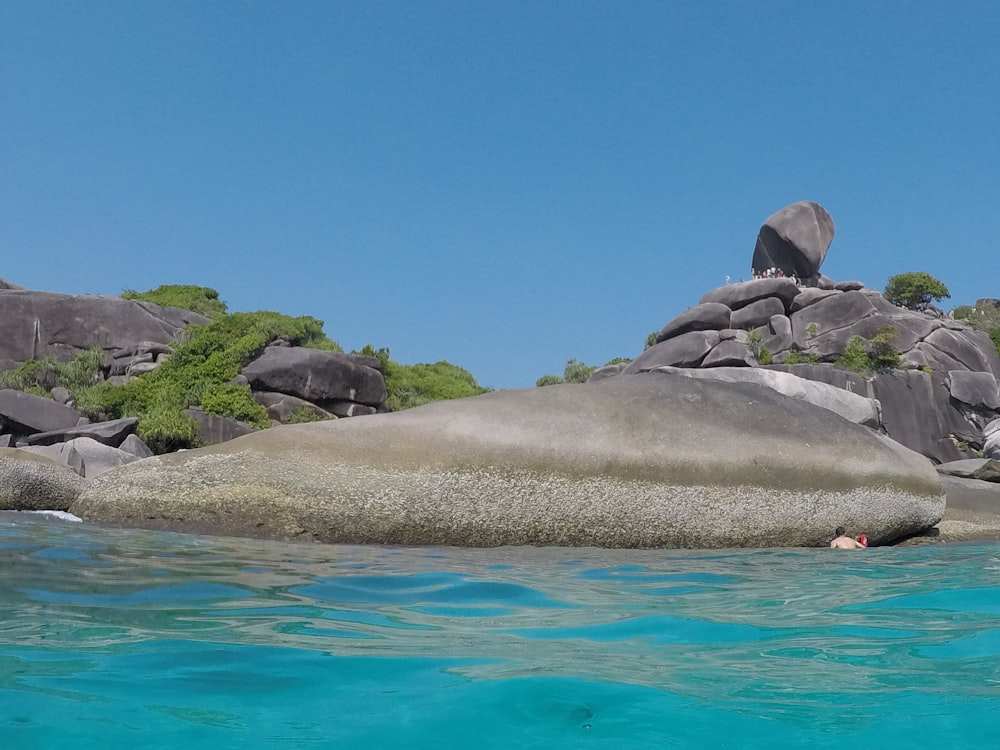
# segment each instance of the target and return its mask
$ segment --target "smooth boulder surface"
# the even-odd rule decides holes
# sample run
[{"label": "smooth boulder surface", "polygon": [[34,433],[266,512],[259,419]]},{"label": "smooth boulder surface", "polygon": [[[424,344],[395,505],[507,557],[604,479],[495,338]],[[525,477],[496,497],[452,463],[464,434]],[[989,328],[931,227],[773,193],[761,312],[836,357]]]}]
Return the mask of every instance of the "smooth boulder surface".
[{"label": "smooth boulder surface", "polygon": [[794,275],[803,280],[815,280],[834,236],[835,228],[830,214],[819,204],[811,201],[801,201],[785,207],[768,218],[760,228],[751,266],[756,272],[764,272],[770,268],[781,269],[787,276]]},{"label": "smooth boulder surface", "polygon": [[935,525],[945,510],[940,480],[929,461],[874,432],[807,403],[785,397],[758,385],[709,382],[650,373],[581,384],[498,392],[357,419],[275,427],[216,446],[157,457],[130,464],[94,479],[70,511],[85,519],[123,525],[332,542],[481,546],[516,545],[563,545],[617,547],[740,547],[824,545],[837,525],[865,528],[874,543],[884,543]]},{"label": "smooth boulder surface", "polygon": [[77,498],[85,485],[85,480],[67,466],[61,465],[45,457],[13,448],[0,448],[0,510],[47,510],[66,511]]}]

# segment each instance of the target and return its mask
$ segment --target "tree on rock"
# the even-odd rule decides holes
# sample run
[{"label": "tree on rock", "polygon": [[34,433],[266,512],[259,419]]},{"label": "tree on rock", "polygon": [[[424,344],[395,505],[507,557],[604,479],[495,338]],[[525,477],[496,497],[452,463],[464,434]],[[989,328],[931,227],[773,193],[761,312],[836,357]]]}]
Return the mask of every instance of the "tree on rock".
[{"label": "tree on rock", "polygon": [[919,311],[926,309],[931,302],[951,297],[947,287],[940,281],[926,272],[906,272],[889,278],[884,291],[884,296],[888,301],[897,306]]}]

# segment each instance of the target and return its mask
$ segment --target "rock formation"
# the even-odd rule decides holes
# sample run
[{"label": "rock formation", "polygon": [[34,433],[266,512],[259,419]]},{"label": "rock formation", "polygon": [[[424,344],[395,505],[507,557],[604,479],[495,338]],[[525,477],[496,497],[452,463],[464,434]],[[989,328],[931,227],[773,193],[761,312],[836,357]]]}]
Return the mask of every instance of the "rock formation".
[{"label": "rock formation", "polygon": [[936,524],[945,508],[940,482],[929,461],[872,430],[852,423],[814,405],[754,384],[722,383],[659,373],[613,377],[594,383],[499,392],[358,419],[277,427],[214,446],[151,458],[104,474],[92,482],[70,511],[88,520],[169,529],[340,542],[490,546],[523,544],[622,547],[707,547],[819,545],[828,542],[830,530],[841,523],[867,529],[879,544]]}]

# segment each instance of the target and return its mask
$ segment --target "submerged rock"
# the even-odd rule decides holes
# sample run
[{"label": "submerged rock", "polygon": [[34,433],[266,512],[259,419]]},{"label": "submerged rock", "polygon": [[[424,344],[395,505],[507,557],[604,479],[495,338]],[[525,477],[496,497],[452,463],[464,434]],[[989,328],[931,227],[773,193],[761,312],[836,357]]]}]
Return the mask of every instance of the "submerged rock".
[{"label": "submerged rock", "polygon": [[86,519],[126,525],[237,535],[312,539],[328,542],[487,546],[510,545],[566,545],[616,547],[739,547],[821,545],[838,524],[865,529],[874,543],[883,543],[935,525],[945,510],[940,480],[929,461],[880,435],[812,405],[752,384],[711,382],[650,373],[583,384],[498,392],[365,418],[276,427],[215,446],[148,459],[111,471],[93,480],[70,511]]}]

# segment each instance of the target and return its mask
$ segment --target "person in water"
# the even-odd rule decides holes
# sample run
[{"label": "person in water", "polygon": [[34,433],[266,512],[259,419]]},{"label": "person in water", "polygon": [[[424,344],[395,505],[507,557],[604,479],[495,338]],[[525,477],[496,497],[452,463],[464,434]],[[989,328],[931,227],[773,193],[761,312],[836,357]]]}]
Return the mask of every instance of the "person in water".
[{"label": "person in water", "polygon": [[830,548],[849,549],[857,549],[864,548],[868,545],[862,543],[855,539],[846,535],[846,529],[843,527],[838,527],[835,531],[835,537],[829,544]]}]

